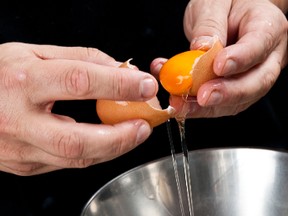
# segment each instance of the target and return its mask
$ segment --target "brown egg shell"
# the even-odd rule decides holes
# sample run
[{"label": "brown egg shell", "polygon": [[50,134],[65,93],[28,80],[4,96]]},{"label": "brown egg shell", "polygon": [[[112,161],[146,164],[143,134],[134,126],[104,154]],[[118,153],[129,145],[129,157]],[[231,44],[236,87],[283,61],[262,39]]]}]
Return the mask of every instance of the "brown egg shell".
[{"label": "brown egg shell", "polygon": [[98,116],[104,124],[114,124],[125,121],[135,119],[144,119],[149,123],[151,127],[155,127],[165,122],[173,116],[173,108],[169,107],[166,109],[161,109],[161,107],[157,108],[153,107],[150,103],[158,99],[156,97],[146,102],[124,101],[100,100],[97,101],[97,105],[96,107]]},{"label": "brown egg shell", "polygon": [[[159,102],[157,97],[155,97],[150,100],[144,102],[132,101],[124,101],[102,100],[97,100],[96,105],[96,111],[102,123],[111,125],[119,123],[125,121],[135,119],[144,119],[149,123],[151,127],[155,127],[165,122],[169,119],[173,117],[173,113],[174,109],[170,106],[165,109],[162,109]],[[134,68],[138,68],[130,64],[130,58],[129,60],[120,65],[119,67]]]},{"label": "brown egg shell", "polygon": [[214,43],[211,48],[202,55],[196,60],[198,61],[194,63],[192,73],[192,85],[190,90],[189,91],[189,95],[192,96],[196,96],[199,89],[201,85],[210,80],[217,78],[218,76],[214,73],[213,66],[214,59],[218,52],[223,49],[223,47],[221,43],[218,39],[215,39]]}]

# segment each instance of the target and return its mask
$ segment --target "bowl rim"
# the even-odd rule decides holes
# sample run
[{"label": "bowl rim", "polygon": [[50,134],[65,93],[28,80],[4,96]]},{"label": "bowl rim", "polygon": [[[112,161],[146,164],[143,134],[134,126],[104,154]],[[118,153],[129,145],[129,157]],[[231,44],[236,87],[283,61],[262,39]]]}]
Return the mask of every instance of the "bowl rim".
[{"label": "bowl rim", "polygon": [[[104,190],[113,182],[117,180],[122,178],[130,173],[141,169],[145,167],[151,166],[156,163],[166,160],[171,157],[171,155],[167,155],[144,163],[128,170],[111,179],[98,189],[90,198],[86,203],[82,209],[81,215],[79,216],[84,216],[85,213],[93,200]],[[288,155],[288,150],[287,150],[283,148],[263,147],[254,146],[248,147],[247,146],[243,147],[238,147],[234,146],[236,147],[214,147],[199,149],[191,150],[189,151],[189,155],[193,153],[202,152],[213,151],[225,151],[238,150],[245,151],[249,150],[265,152],[270,151],[276,153],[283,153]],[[182,153],[178,153],[177,152],[176,157],[182,155]]]}]

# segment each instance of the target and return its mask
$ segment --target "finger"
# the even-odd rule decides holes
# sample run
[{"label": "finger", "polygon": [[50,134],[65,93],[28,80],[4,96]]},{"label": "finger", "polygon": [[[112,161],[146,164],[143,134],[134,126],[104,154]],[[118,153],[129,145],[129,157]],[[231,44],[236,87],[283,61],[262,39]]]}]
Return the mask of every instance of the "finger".
[{"label": "finger", "polygon": [[40,60],[26,66],[29,72],[25,90],[30,89],[31,100],[35,103],[58,100],[85,99],[102,99],[125,100],[138,100],[143,101],[151,98],[155,96],[158,90],[158,84],[155,78],[150,74],[127,68],[122,68],[112,67],[90,63],[80,61],[64,60]]},{"label": "finger", "polygon": [[226,75],[240,73],[247,70],[253,66],[263,62],[271,52],[282,44],[284,40],[287,44],[287,21],[283,13],[272,3],[262,2],[257,9],[249,4],[241,4],[241,1],[238,5],[236,2],[231,11],[229,18],[229,35],[234,34],[231,32],[238,32],[235,38],[237,39],[231,42],[236,44],[225,48],[215,60],[214,65],[214,70],[217,75]]},{"label": "finger", "polygon": [[227,105],[224,103],[220,105],[210,106],[204,106],[200,105],[194,97],[190,97],[185,100],[184,101],[182,97],[176,96],[171,96],[170,100],[170,104],[175,110],[175,115],[177,119],[177,117],[194,118],[213,118],[225,116],[235,115],[243,111],[253,104],[260,99],[258,97],[253,100],[242,103],[236,104],[236,103],[231,105],[229,104]]},{"label": "finger", "polygon": [[94,164],[98,162],[97,159],[92,158],[84,159],[73,159],[61,157],[56,156],[48,153],[35,146],[22,142],[14,140],[8,140],[5,142],[1,142],[0,145],[1,149],[0,156],[0,165],[4,166],[14,173],[22,175],[32,175],[64,168],[82,168],[87,167]]},{"label": "finger", "polygon": [[185,113],[186,118],[214,118],[226,116],[230,116],[235,115],[245,110],[254,103],[257,101],[250,101],[249,103],[245,103],[237,105],[227,106],[216,106],[204,107],[200,106],[197,102],[190,101],[185,104],[186,109],[182,111],[183,114],[185,110],[186,115]]},{"label": "finger", "polygon": [[[0,142],[0,149],[1,147],[0,156],[0,170],[6,172],[15,174],[23,176],[33,175],[53,171],[61,168],[55,164],[55,166],[51,166],[44,160],[48,157],[54,157],[55,156],[49,155],[45,152],[31,145],[17,140],[9,139],[2,139]],[[51,161],[51,158],[50,159],[47,161]]]},{"label": "finger", "polygon": [[[187,6],[185,11],[184,20],[184,29],[186,37],[191,41],[196,38],[203,36],[210,36],[212,37],[217,36],[224,46],[226,44],[227,34],[227,21],[231,5],[231,1],[223,0],[219,1],[207,0],[202,1],[190,1]],[[191,50],[198,46],[195,40],[191,46]]]},{"label": "finger", "polygon": [[169,99],[170,106],[172,106],[175,110],[175,118],[180,118],[181,120],[184,116],[184,118],[188,118],[190,113],[194,113],[194,110],[191,110],[191,108],[195,108],[190,104],[197,103],[197,101],[196,97],[192,96],[194,97],[188,96],[190,97],[185,97],[185,100],[183,97],[179,96],[177,96],[171,95]]},{"label": "finger", "polygon": [[5,172],[10,173],[21,176],[28,176],[37,175],[54,171],[61,169],[60,167],[54,166],[50,166],[37,163],[27,163],[27,164],[11,162],[0,162],[0,170]]},{"label": "finger", "polygon": [[150,71],[153,76],[158,80],[159,80],[159,73],[163,65],[167,60],[166,58],[157,58],[153,60],[150,65]]},{"label": "finger", "polygon": [[99,64],[107,65],[116,67],[119,66],[119,62],[116,62],[114,58],[113,58],[107,54],[96,48],[88,47],[67,47],[51,45],[45,45],[25,44],[21,44],[24,46],[32,46],[34,54],[40,58],[44,60],[62,59],[71,60],[75,60],[89,62]]},{"label": "finger", "polygon": [[248,103],[252,101],[256,101],[265,95],[269,91],[276,81],[279,75],[281,70],[281,66],[279,63],[279,57],[278,52],[274,51],[265,62],[260,65],[254,67],[250,70],[245,73],[221,79],[212,80],[202,85],[199,90],[197,96],[198,103],[202,106],[230,106]]},{"label": "finger", "polygon": [[[281,55],[284,55],[285,50],[286,46],[281,45],[287,41],[287,39],[285,39],[283,34],[284,41],[282,41],[282,37],[271,32],[270,28],[266,22],[261,22],[255,23],[247,23],[247,27],[245,33],[239,40],[236,44],[227,47],[220,51],[216,57],[214,61],[214,70],[217,75],[221,76],[225,76],[240,73],[246,71],[250,68],[264,61],[277,46],[281,49],[283,46],[282,50],[279,50]],[[259,30],[256,30],[256,25]],[[262,29],[260,26],[263,25]],[[250,25],[250,28],[248,26]]]},{"label": "finger", "polygon": [[[40,114],[34,116],[24,117],[21,126],[22,129],[19,133],[20,139],[37,147],[48,153],[58,157],[74,159],[89,159],[93,158],[99,162],[109,160],[121,155],[131,150],[146,140],[151,133],[152,130],[147,122],[143,120],[134,120],[125,122],[115,125],[103,125],[80,123],[62,120],[59,118],[53,118],[53,116]],[[45,124],[39,124],[39,122],[45,122]]]},{"label": "finger", "polygon": [[221,78],[210,81],[202,85],[199,90],[197,96],[197,102],[189,98],[183,102],[183,98],[177,97],[170,97],[170,105],[176,109],[176,115],[184,114],[188,118],[218,117],[238,114],[256,102],[266,94],[276,81],[281,71],[281,65],[278,61],[282,58],[278,51],[274,51],[263,64],[253,68],[245,73],[225,78]]}]

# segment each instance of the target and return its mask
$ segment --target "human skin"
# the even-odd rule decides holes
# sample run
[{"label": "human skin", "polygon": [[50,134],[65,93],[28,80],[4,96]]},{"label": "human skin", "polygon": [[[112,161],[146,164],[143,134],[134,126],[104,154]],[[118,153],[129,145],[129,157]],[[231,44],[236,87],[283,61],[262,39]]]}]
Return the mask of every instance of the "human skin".
[{"label": "human skin", "polygon": [[139,119],[125,122],[114,125],[92,124],[77,122],[68,116],[60,115],[51,112],[55,101],[62,100],[103,99],[145,101],[155,96],[158,90],[157,80],[150,74],[137,69],[119,68],[120,63],[108,55],[95,48],[71,47],[64,47],[48,45],[39,45],[19,43],[6,43],[0,45],[0,90],[1,94],[0,107],[0,171],[26,176],[49,172],[65,168],[81,168],[113,159],[129,151],[147,139],[152,130],[147,122]]},{"label": "human skin", "polygon": [[[210,48],[214,37],[219,38],[225,48],[215,57],[213,66],[214,72],[221,77],[205,83],[200,88],[197,94],[197,98],[189,98],[185,101],[180,97],[170,96],[170,104],[176,109],[177,115],[184,115],[188,118],[215,117],[235,115],[245,110],[260,99],[267,94],[278,78],[282,69],[287,65],[287,32],[288,24],[285,16],[288,6],[288,1],[248,0],[191,0],[187,5],[184,17],[184,31],[187,38],[190,42],[190,49],[201,49],[206,50]],[[162,65],[168,59],[164,58],[156,58],[151,62],[150,69],[152,74],[157,78]]]}]

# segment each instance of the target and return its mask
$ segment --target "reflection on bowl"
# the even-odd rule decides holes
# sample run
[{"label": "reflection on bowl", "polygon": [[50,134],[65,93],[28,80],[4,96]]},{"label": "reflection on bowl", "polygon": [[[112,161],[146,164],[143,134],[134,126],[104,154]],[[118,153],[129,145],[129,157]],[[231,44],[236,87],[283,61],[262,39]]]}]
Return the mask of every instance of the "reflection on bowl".
[{"label": "reflection on bowl", "polygon": [[[193,201],[194,216],[288,216],[288,153],[274,150],[249,148],[226,148],[224,149],[210,149],[198,150],[189,152],[189,159]],[[82,212],[81,216],[176,216],[182,216],[179,200],[178,192],[172,162],[172,158],[168,156],[133,169],[117,177],[105,185],[98,191],[93,196],[87,203]],[[185,193],[185,185],[182,159],[182,155],[178,154],[176,158],[178,165],[183,205],[185,206],[184,215],[189,215],[188,208],[188,204]]]}]

